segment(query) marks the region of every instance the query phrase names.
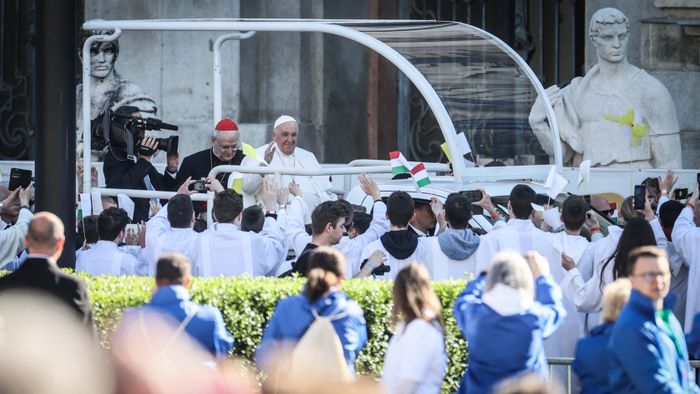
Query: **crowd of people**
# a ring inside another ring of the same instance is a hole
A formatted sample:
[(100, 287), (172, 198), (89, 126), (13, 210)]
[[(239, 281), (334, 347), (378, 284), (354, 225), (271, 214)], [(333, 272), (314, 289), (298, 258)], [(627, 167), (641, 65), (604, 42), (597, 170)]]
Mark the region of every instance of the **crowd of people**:
[[(507, 201), (507, 215), (498, 212), (484, 189), (478, 202), (459, 192), (450, 194), (444, 201), (416, 202), (407, 192), (397, 191), (382, 200), (377, 184), (365, 174), (359, 176), (360, 187), (373, 201), (371, 212), (365, 213), (347, 201), (331, 197), (315, 177), (289, 177), (286, 187), (265, 177), (244, 175), (241, 189), (223, 177), (206, 179), (206, 189), (215, 192), (212, 209), (215, 224), (202, 232), (195, 225), (202, 208), (192, 201), (192, 185), (218, 163), (252, 160), (259, 166), (298, 164), (296, 142), (297, 124), (290, 116), (276, 121), (272, 142), (253, 156), (239, 155), (237, 136), (234, 122), (220, 121), (208, 151), (218, 162), (187, 161), (191, 174), (160, 174), (181, 181), (175, 196), (165, 202), (145, 201), (144, 223), (131, 227), (134, 217), (105, 197), (101, 214), (83, 217), (79, 224), (80, 245), (65, 245), (63, 224), (49, 212), (31, 213), (32, 187), (2, 190), (1, 217), (6, 228), (0, 232), (0, 268), (14, 272), (0, 278), (0, 291), (21, 288), (41, 289), (57, 296), (92, 330), (92, 313), (85, 283), (55, 267), (61, 253), (76, 253), (76, 271), (95, 274), (154, 276), (157, 288), (148, 304), (125, 313), (113, 343), (153, 342), (150, 327), (163, 314), (174, 322), (164, 348), (184, 336), (196, 342), (210, 364), (224, 358), (233, 347), (235, 334), (228, 333), (219, 310), (190, 302), (188, 288), (193, 277), (241, 276), (303, 276), (307, 281), (302, 294), (280, 301), (266, 328), (254, 361), (269, 377), (271, 388), (302, 374), (299, 385), (308, 384), (308, 360), (324, 360), (315, 377), (341, 383), (355, 381), (355, 358), (368, 340), (362, 308), (341, 291), (345, 280), (393, 280), (392, 337), (386, 352), (382, 386), (388, 393), (439, 392), (447, 366), (444, 325), (441, 306), (432, 288), (431, 279), (469, 278), (464, 291), (454, 300), (453, 315), (469, 347), (469, 362), (459, 392), (501, 392), (514, 384), (512, 379), (548, 380), (547, 357), (574, 357), (574, 390), (584, 392), (699, 392), (688, 359), (700, 353), (700, 294), (697, 289), (700, 254), (700, 210), (698, 185), (685, 203), (669, 199), (675, 182), (674, 173), (646, 181), (645, 208), (636, 210), (633, 196), (621, 202), (618, 218), (603, 232), (592, 209), (612, 220), (614, 211), (605, 199), (568, 196), (561, 205), (559, 224), (542, 218), (542, 211), (552, 208), (527, 184), (514, 185)], [(469, 226), (474, 214), (482, 214), (494, 223), (487, 235)], [(140, 159), (149, 173), (131, 178), (145, 185), (152, 166), (142, 157), (131, 166), (138, 169)], [(247, 188), (259, 203), (247, 204), (243, 195)], [(562, 382), (561, 371), (555, 371), (553, 380)]]

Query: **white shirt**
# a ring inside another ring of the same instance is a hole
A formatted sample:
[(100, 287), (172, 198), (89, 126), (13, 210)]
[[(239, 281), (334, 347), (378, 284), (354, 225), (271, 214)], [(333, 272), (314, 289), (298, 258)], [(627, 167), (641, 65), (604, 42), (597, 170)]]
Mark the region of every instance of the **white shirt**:
[(675, 250), (680, 254), (689, 268), (685, 321), (685, 328), (686, 332), (692, 329), (692, 321), (696, 313), (700, 312), (700, 228), (695, 226), (693, 219), (693, 210), (686, 206), (681, 212), (674, 225), (672, 232), (672, 239)]
[(197, 256), (197, 252), (199, 245), (199, 238), (200, 234), (196, 232), (191, 228), (171, 228), (170, 224), (167, 219), (167, 204), (160, 209), (156, 215), (146, 222), (146, 246), (143, 252), (144, 257), (148, 264), (148, 275), (155, 275), (156, 264), (159, 257), (164, 253), (175, 252), (181, 253), (194, 262)]
[(204, 277), (221, 276), (239, 276), (245, 274), (256, 276), (274, 275), (279, 265), (283, 262), (286, 255), (286, 251), (283, 246), (283, 235), (275, 219), (266, 216), (263, 228), (259, 234), (251, 231), (241, 231), (235, 224), (221, 223), (215, 223), (212, 227), (201, 234), (197, 256), (193, 263), (193, 270), (196, 275)]
[(133, 256), (120, 250), (115, 242), (100, 240), (89, 249), (84, 251), (77, 256), (76, 267), (76, 272), (84, 272), (93, 275), (135, 275), (139, 264), (138, 260)]
[(514, 250), (520, 253), (525, 253), (532, 250), (536, 251), (546, 257), (551, 247), (550, 235), (535, 227), (531, 220), (514, 219), (510, 219), (506, 225), (493, 230), (487, 234), (481, 237), (480, 244), (477, 250), (474, 254), (476, 272), (482, 272), (490, 261), (498, 252), (506, 250)]
[[(345, 254), (346, 262), (346, 270), (345, 277), (349, 279), (355, 276), (359, 273), (362, 260), (361, 255), (365, 246), (376, 240), (389, 230), (389, 222), (386, 216), (386, 204), (382, 201), (378, 201), (374, 203), (372, 220), (369, 227), (364, 233), (352, 238), (346, 236), (342, 237), (341, 241), (333, 247)], [(305, 202), (300, 197), (295, 197), (288, 206), (286, 216), (285, 236), (289, 243), (295, 251), (296, 256), (300, 255), (307, 244), (311, 242), (311, 237), (305, 230), (303, 222), (304, 212), (306, 208)]]
[(457, 260), (451, 259), (442, 251), (437, 237), (429, 237), (425, 240), (427, 252), (424, 257), (426, 266), (429, 270), (433, 280), (443, 280), (448, 279), (459, 280), (477, 277), (475, 257), (475, 252), (466, 259), (462, 260)]
[(386, 257), (385, 265), (391, 268), (390, 272), (375, 276), (376, 279), (387, 280), (393, 280), (401, 269), (405, 266), (413, 262), (418, 262), (422, 263), (426, 260), (424, 254), (428, 253), (427, 242), (428, 238), (424, 237), (418, 237), (418, 243), (416, 248), (410, 256), (404, 259), (398, 259), (391, 255), (384, 246), (379, 238), (363, 248), (360, 259), (361, 262), (370, 257), (375, 251), (379, 250), (383, 251)]
[[(324, 201), (333, 200), (337, 198), (334, 194), (330, 192), (331, 184), (328, 176), (300, 176), (282, 175), (279, 187), (286, 187), (293, 181), (299, 185), (302, 192), (302, 197), (308, 206), (309, 209), (305, 218), (305, 223), (310, 223), (310, 213), (317, 205)], [(268, 167), (275, 168), (287, 168), (320, 169), (321, 167), (318, 161), (313, 153), (298, 147), (295, 148), (294, 152), (290, 155), (285, 155), (278, 146)], [(251, 205), (254, 199), (249, 198), (258, 194), (262, 188), (263, 178), (257, 174), (245, 174), (243, 178), (243, 183), (244, 201), (246, 206)], [(260, 162), (254, 159), (245, 157), (241, 165), (250, 166), (259, 166)], [(256, 149), (258, 159), (263, 161), (267, 144)]]
[(18, 219), (14, 225), (4, 230), (5, 224), (0, 230), (0, 268), (6, 264), (14, 260), (24, 247), (23, 241), (28, 229), (29, 223), (33, 216), (32, 212), (25, 208), (20, 209)]
[(385, 355), (383, 376), (381, 381), (382, 385), (389, 394), (401, 394), (401, 381), (410, 381), (415, 383), (414, 394), (435, 394), (440, 392), (447, 365), (447, 355), (445, 349), (444, 336), (437, 325), (421, 319), (414, 319), (407, 325), (399, 324), (396, 332), (391, 338)]

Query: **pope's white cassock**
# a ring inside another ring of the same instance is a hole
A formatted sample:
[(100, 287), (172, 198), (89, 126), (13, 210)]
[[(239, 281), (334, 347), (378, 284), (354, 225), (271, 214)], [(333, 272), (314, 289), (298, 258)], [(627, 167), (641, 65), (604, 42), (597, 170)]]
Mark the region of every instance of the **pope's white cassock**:
[(253, 276), (267, 276), (274, 275), (286, 256), (286, 250), (283, 246), (284, 242), (282, 231), (275, 218), (266, 217), (262, 230), (259, 234), (251, 231), (242, 231), (233, 223), (216, 223), (200, 235), (197, 257), (193, 263), (194, 275), (205, 277), (220, 276), (239, 276), (245, 274)]
[(685, 320), (685, 331), (688, 332), (692, 329), (693, 316), (700, 311), (700, 227), (695, 226), (693, 219), (693, 210), (689, 207), (685, 207), (681, 212), (674, 225), (672, 232), (672, 241), (675, 248), (689, 267), (689, 276), (688, 281)]
[[(311, 223), (310, 214), (317, 205), (325, 201), (337, 199), (336, 195), (330, 192), (331, 186), (329, 176), (306, 176), (282, 175), (278, 188), (286, 187), (293, 181), (300, 186), (302, 197), (309, 208), (305, 217), (305, 223)], [(277, 146), (269, 166), (273, 168), (321, 169), (320, 164), (313, 153), (304, 149), (296, 147), (291, 155), (284, 154)], [(262, 188), (263, 177), (257, 174), (244, 174), (243, 181), (244, 202), (247, 207), (256, 201), (252, 197), (258, 195)], [(263, 161), (268, 143), (256, 149), (257, 159), (248, 157), (244, 158), (242, 165), (247, 166), (255, 166), (266, 165)]]

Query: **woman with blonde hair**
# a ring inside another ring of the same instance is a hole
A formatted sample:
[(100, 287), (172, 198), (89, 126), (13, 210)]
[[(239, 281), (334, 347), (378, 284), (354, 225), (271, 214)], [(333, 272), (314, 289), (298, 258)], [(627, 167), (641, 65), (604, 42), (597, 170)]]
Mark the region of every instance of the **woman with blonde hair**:
[(393, 305), (391, 319), (396, 326), (396, 330), (390, 341), (385, 357), (382, 384), (389, 393), (439, 393), (447, 364), (444, 337), (444, 327), (440, 303), (432, 287), (430, 275), (426, 267), (422, 264), (414, 262), (401, 269), (394, 282), (393, 293)]
[(575, 359), (572, 366), (574, 373), (578, 376), (581, 383), (581, 393), (609, 393), (608, 376), (608, 345), (614, 324), (622, 309), (629, 299), (632, 287), (628, 278), (619, 278), (606, 286), (603, 292), (602, 324), (592, 329), (589, 336), (580, 339), (577, 344), (575, 354)]

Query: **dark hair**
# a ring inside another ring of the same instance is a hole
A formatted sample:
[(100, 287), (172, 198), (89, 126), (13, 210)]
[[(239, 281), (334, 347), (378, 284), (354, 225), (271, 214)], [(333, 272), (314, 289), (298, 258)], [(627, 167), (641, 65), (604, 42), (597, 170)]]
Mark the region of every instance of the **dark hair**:
[(340, 279), (344, 277), (345, 269), (345, 259), (342, 253), (331, 247), (326, 246), (322, 246), (313, 250), (309, 258), (307, 281), (304, 291), (304, 293), (311, 303), (315, 302), (330, 290), (333, 286), (337, 285)]
[(337, 226), (340, 219), (345, 217), (346, 213), (344, 209), (334, 201), (325, 201), (317, 206), (312, 212), (311, 219), (312, 221), (311, 226), (313, 235), (318, 235), (323, 233), (327, 224), (329, 224), (334, 228)]
[(114, 111), (115, 114), (126, 117), (131, 117), (133, 113), (140, 112), (140, 108), (133, 106), (121, 106)]
[(351, 227), (354, 220), (354, 212), (353, 205), (349, 202), (343, 199), (336, 200), (336, 202), (340, 208), (344, 211), (345, 223), (346, 229), (349, 229)]
[(168, 253), (161, 255), (157, 262), (155, 280), (173, 284), (178, 284), (183, 285), (185, 278), (190, 276), (190, 262), (188, 258), (182, 254), (178, 253)]
[(533, 209), (531, 204), (535, 201), (536, 195), (535, 191), (529, 186), (522, 184), (517, 184), (512, 190), (509, 197), (511, 208), (516, 218), (524, 220), (528, 219)]
[(362, 234), (366, 232), (369, 227), (371, 223), (372, 218), (369, 213), (361, 212), (354, 212), (353, 227), (357, 230), (357, 234)]
[(259, 205), (253, 205), (246, 208), (242, 211), (241, 226), (241, 231), (252, 231), (258, 233), (262, 231), (264, 225), (265, 219), (265, 214), (263, 210)]
[(579, 196), (569, 196), (563, 203), (561, 216), (566, 229), (573, 231), (577, 231), (581, 229), (586, 219), (586, 212), (587, 204), (584, 198)]
[(98, 221), (99, 215), (91, 215), (82, 218), (78, 223), (78, 234), (81, 239), (85, 242), (91, 244), (96, 243), (99, 239), (98, 225)]
[(603, 274), (607, 265), (612, 261), (614, 262), (613, 269), (613, 279), (624, 277), (628, 277), (631, 272), (631, 268), (629, 265), (628, 256), (631, 251), (642, 246), (656, 246), (657, 244), (651, 225), (643, 218), (634, 218), (625, 224), (625, 226), (615, 251), (605, 262), (601, 271), (600, 285), (602, 290), (603, 284)]
[(222, 223), (233, 223), (236, 218), (241, 212), (243, 209), (242, 197), (232, 189), (227, 189), (220, 192), (215, 195), (213, 205), (213, 214), (217, 222)]
[(395, 226), (406, 227), (410, 221), (414, 214), (415, 206), (414, 201), (408, 193), (403, 191), (394, 191), (389, 197), (387, 201), (387, 216), (391, 224)]
[(193, 208), (192, 201), (189, 195), (177, 194), (169, 200), (167, 207), (167, 218), (172, 228), (190, 228), (192, 225)]
[(674, 200), (669, 200), (660, 206), (659, 211), (659, 221), (662, 227), (669, 228), (673, 227), (677, 219), (684, 207), (684, 205), (678, 201)]
[(649, 177), (642, 181), (642, 185), (645, 185), (648, 190), (650, 190), (651, 194), (655, 194), (656, 195), (660, 194), (660, 186), (657, 178), (653, 177)]
[(664, 260), (668, 263), (668, 256), (665, 250), (656, 246), (642, 246), (630, 251), (628, 261), (629, 259), (629, 273), (632, 273), (637, 262), (641, 257), (649, 257)]
[(471, 204), (468, 198), (464, 195), (460, 193), (452, 193), (448, 195), (444, 205), (445, 216), (451, 227), (455, 229), (463, 229), (467, 227), (468, 223), (472, 216)]
[(129, 221), (129, 217), (125, 210), (121, 208), (111, 207), (101, 212), (98, 219), (98, 225), (99, 239), (106, 241), (113, 241), (125, 228)]

